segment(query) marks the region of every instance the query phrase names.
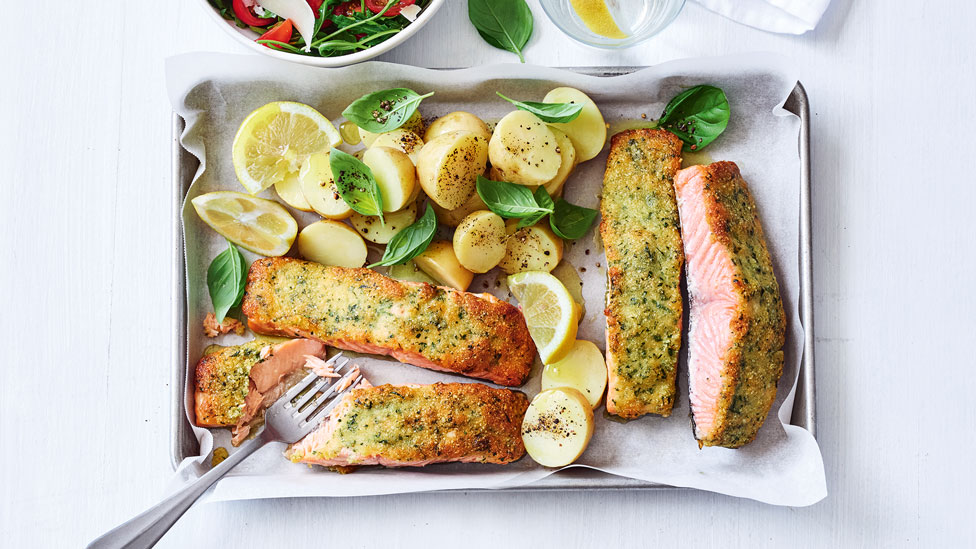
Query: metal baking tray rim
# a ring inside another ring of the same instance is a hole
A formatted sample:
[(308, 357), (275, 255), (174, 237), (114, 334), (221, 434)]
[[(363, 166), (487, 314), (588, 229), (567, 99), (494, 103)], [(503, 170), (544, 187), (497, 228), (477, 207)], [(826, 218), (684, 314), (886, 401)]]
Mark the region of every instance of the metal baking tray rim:
[[(198, 454), (199, 448), (184, 410), (187, 344), (186, 337), (187, 320), (185, 266), (181, 214), (186, 193), (199, 164), (198, 160), (181, 146), (180, 139), (185, 123), (178, 114), (172, 113), (172, 246), (174, 257), (172, 268), (172, 318), (175, 325), (172, 336), (171, 417), (171, 464), (175, 471), (183, 458)], [(800, 119), (798, 147), (800, 160), (799, 249), (800, 293), (799, 314), (803, 330), (802, 354), (790, 424), (806, 429), (816, 438), (816, 395), (815, 384), (812, 241), (810, 126), (809, 100), (802, 83), (798, 82), (782, 107)], [(510, 491), (566, 490), (636, 490), (673, 489), (677, 487), (622, 477), (583, 467), (577, 467), (561, 471), (526, 486), (504, 489)], [(567, 69), (586, 74), (610, 77), (632, 72), (643, 67), (583, 67)]]

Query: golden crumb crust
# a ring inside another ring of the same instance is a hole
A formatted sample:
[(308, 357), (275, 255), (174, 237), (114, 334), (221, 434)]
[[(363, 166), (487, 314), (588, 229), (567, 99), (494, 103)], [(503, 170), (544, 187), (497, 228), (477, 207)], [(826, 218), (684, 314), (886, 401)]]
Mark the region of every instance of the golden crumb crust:
[(684, 259), (673, 179), (680, 167), (682, 142), (673, 134), (662, 130), (634, 129), (613, 135), (602, 191), (600, 233), (606, 250), (608, 285), (606, 298), (608, 387), (607, 408), (610, 413), (629, 419), (650, 413), (669, 416), (675, 399), (678, 353), (681, 343), (682, 305), (680, 278)]
[(736, 448), (751, 442), (764, 422), (776, 398), (777, 385), (783, 369), (786, 319), (778, 284), (754, 199), (736, 164), (732, 162), (717, 162), (704, 167), (702, 174), (706, 181), (703, 190), (707, 223), (716, 240), (728, 250), (735, 270), (734, 291), (738, 298), (738, 315), (731, 325), (733, 334), (732, 345), (725, 359), (723, 386), (718, 398), (716, 426), (711, 436), (700, 441), (703, 445)]
[(528, 405), (528, 398), (521, 392), (490, 387), (479, 383), (437, 383), (432, 385), (410, 386), (385, 385), (353, 390), (332, 418), (328, 437), (314, 445), (294, 445), (289, 452), (289, 459), (299, 462), (332, 462), (340, 458), (344, 465), (369, 464), (424, 466), (428, 464), (455, 461), (503, 464), (519, 460), (525, 452), (521, 436), (521, 424)]
[(391, 355), (401, 361), (419, 366), (488, 380), (506, 386), (520, 386), (528, 377), (536, 352), (522, 313), (513, 305), (486, 294), (475, 294), (422, 283), (398, 281), (368, 269), (335, 267), (289, 258), (271, 258), (254, 261), (251, 266), (242, 307), (251, 329), (257, 333), (316, 339), (328, 345), (359, 352)]
[(195, 367), (195, 423), (202, 427), (224, 427), (235, 426), (241, 417), (249, 388), (251, 367), (261, 360), (260, 355), (261, 349), (267, 346), (266, 342), (253, 341), (240, 345), (220, 348), (203, 356)]

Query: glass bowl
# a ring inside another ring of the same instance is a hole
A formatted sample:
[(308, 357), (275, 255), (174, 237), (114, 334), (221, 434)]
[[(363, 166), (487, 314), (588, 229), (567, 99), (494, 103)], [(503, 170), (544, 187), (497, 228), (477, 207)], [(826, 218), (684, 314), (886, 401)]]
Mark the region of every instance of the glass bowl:
[(584, 44), (599, 48), (613, 49), (629, 47), (644, 41), (660, 32), (672, 22), (684, 6), (686, 0), (605, 0), (606, 5), (618, 28), (626, 37), (613, 38), (596, 33), (584, 23), (572, 4), (597, 4), (600, 0), (540, 0), (544, 12), (559, 29), (572, 38)]

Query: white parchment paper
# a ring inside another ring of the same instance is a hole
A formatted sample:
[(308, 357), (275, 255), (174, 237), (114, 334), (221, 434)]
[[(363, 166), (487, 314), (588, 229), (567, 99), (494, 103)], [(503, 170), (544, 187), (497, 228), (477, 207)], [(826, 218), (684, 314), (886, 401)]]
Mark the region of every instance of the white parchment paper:
[[(366, 92), (397, 86), (436, 94), (420, 106), (425, 119), (464, 109), (493, 122), (513, 108), (495, 95), (495, 90), (518, 99), (540, 100), (550, 88), (565, 84), (586, 91), (600, 107), (613, 132), (657, 117), (668, 100), (686, 87), (705, 82), (723, 87), (729, 98), (733, 115), (726, 133), (705, 151), (711, 159), (737, 162), (758, 203), (787, 314), (786, 360), (776, 405), (754, 442), (741, 449), (699, 448), (691, 431), (684, 350), (679, 368), (679, 397), (670, 418), (648, 417), (624, 423), (608, 419), (602, 406), (596, 412), (596, 432), (586, 452), (574, 466), (598, 469), (616, 475), (668, 485), (701, 489), (782, 505), (807, 506), (826, 497), (824, 469), (818, 443), (806, 430), (789, 424), (802, 347), (802, 327), (799, 320), (799, 198), (798, 119), (780, 108), (798, 80), (785, 59), (768, 54), (676, 61), (617, 77), (596, 77), (551, 68), (511, 64), (442, 71), (375, 62), (337, 69), (324, 70), (252, 56), (187, 54), (167, 60), (167, 83), (173, 107), (187, 122), (181, 143), (202, 161), (183, 208), (187, 275), (188, 309), (187, 406), (192, 402), (192, 368), (208, 343), (237, 344), (253, 337), (224, 336), (215, 341), (204, 337), (200, 323), (211, 307), (205, 281), (208, 262), (227, 245), (223, 239), (198, 219), (188, 199), (213, 190), (243, 190), (235, 178), (230, 155), (232, 139), (245, 115), (269, 101), (292, 100), (310, 104), (335, 122), (346, 105)], [(239, 466), (210, 492), (210, 499), (221, 500), (276, 497), (369, 495), (449, 489), (501, 488), (525, 485), (554, 473), (525, 458), (511, 465), (445, 464), (418, 469), (361, 468), (348, 476), (289, 462), (282, 457), (283, 446), (269, 445)], [(586, 310), (578, 337), (604, 346), (603, 302), (606, 288), (604, 256), (594, 230), (566, 249), (565, 258), (581, 274)], [(369, 356), (357, 360), (373, 384), (474, 381)], [(564, 196), (573, 203), (597, 208), (607, 151), (578, 167), (567, 183)], [(227, 430), (194, 428), (203, 455), (186, 459), (177, 472), (179, 480), (195, 477), (209, 468), (209, 454), (216, 445), (231, 449)], [(470, 291), (490, 291), (508, 299), (507, 291), (489, 274), (476, 279)], [(539, 364), (522, 390), (532, 396), (539, 390)], [(317, 220), (317, 215), (291, 210), (301, 226)], [(275, 200), (273, 190), (261, 195)]]

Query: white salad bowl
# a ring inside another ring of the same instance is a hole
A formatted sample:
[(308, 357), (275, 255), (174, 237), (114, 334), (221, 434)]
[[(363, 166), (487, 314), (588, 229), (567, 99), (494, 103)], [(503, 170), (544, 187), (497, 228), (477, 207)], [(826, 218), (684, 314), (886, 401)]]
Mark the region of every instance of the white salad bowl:
[(273, 49), (255, 42), (258, 35), (248, 28), (239, 28), (231, 21), (224, 19), (217, 10), (206, 0), (198, 0), (198, 2), (214, 21), (232, 37), (245, 46), (261, 54), (275, 58), (319, 67), (340, 67), (366, 61), (389, 51), (410, 38), (432, 19), (436, 12), (445, 4), (447, 0), (431, 0), (427, 7), (423, 9), (415, 21), (411, 23), (401, 31), (382, 43), (365, 50), (340, 56), (330, 57), (307, 56)]

